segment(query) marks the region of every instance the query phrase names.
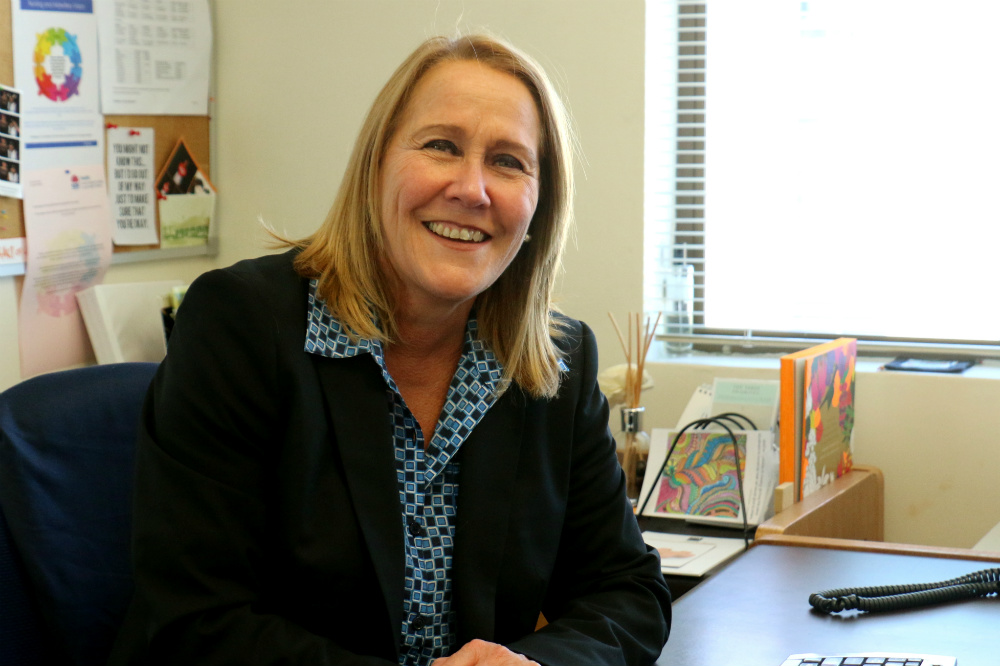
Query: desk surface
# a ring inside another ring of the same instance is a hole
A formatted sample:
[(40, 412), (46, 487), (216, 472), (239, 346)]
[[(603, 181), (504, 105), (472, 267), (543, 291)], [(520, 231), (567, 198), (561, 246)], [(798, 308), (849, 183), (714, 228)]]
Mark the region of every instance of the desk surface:
[(807, 601), (810, 593), (838, 588), (941, 581), (1000, 564), (968, 559), (946, 559), (921, 555), (838, 550), (764, 542), (758, 544), (676, 602), (670, 639), (657, 664), (663, 666), (778, 666), (792, 653), (815, 652), (904, 651), (957, 656), (959, 666), (994, 666), (998, 663), (996, 633), (1000, 623), (1000, 599), (980, 599), (882, 614), (823, 614), (812, 610)]

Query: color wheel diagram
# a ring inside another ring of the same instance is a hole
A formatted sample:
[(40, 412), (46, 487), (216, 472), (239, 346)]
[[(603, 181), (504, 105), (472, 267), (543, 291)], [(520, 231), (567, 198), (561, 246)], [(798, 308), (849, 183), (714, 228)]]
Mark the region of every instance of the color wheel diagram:
[(74, 95), (78, 95), (80, 82), (82, 75), (82, 59), (76, 36), (69, 34), (62, 28), (51, 28), (43, 33), (39, 34), (34, 55), (34, 71), (40, 94), (55, 102), (65, 101)]

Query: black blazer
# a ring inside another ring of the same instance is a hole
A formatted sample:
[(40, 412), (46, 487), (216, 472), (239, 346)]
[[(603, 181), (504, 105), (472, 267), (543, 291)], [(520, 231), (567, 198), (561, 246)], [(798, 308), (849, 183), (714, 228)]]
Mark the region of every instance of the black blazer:
[[(371, 355), (334, 360), (304, 352), (308, 282), (293, 272), (293, 252), (247, 261), (203, 275), (189, 288), (172, 332), (168, 352), (147, 397), (138, 452), (134, 528), (135, 596), (115, 647), (111, 664), (397, 664), (403, 605), (404, 546), (385, 384)], [(597, 361), (593, 333), (579, 322), (568, 321), (571, 332), (562, 342), (570, 369), (555, 400), (531, 399), (515, 385), (498, 400), (459, 450), (460, 483), (454, 552), (453, 595), (459, 646), (476, 637), (500, 643), (545, 665), (648, 664), (657, 658), (669, 630), (670, 598), (655, 555), (645, 547), (624, 494), (624, 482), (608, 429), (608, 409), (596, 383)], [(540, 610), (550, 620), (549, 627), (533, 632)]]

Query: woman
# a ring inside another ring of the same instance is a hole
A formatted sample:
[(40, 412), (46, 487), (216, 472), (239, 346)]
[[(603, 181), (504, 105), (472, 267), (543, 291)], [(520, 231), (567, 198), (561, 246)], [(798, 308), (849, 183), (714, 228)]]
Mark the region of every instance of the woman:
[[(321, 229), (286, 254), (253, 260), (202, 276), (188, 290), (146, 407), (139, 450), (135, 521), (136, 593), (111, 664), (405, 664), (453, 666), (524, 664), (648, 664), (656, 658), (667, 636), (671, 602), (655, 555), (644, 546), (627, 500), (596, 378), (596, 345), (588, 327), (551, 313), (550, 295), (570, 219), (572, 189), (570, 140), (563, 110), (539, 66), (494, 38), (429, 39), (394, 73), (369, 112), (332, 211)], [(541, 611), (550, 624), (534, 632)]]

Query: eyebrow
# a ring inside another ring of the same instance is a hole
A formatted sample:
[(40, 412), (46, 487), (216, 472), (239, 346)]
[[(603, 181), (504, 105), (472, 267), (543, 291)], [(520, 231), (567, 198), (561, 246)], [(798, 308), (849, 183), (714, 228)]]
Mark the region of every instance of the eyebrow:
[[(532, 167), (538, 167), (538, 152), (527, 145), (517, 141), (506, 139), (501, 139), (492, 144), (498, 149), (518, 152), (523, 153), (530, 162)], [(429, 132), (439, 131), (451, 136), (458, 135), (464, 136), (464, 132), (461, 126), (444, 123), (437, 123), (419, 127), (414, 134), (419, 135)]]

